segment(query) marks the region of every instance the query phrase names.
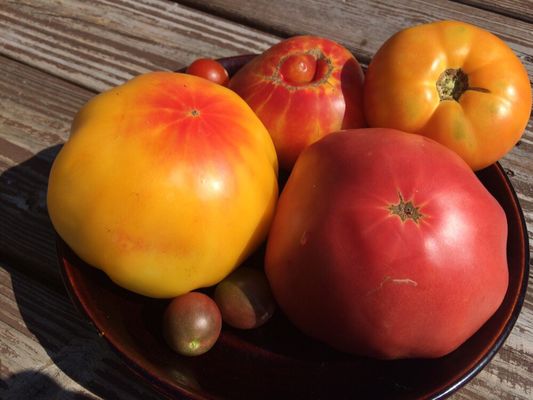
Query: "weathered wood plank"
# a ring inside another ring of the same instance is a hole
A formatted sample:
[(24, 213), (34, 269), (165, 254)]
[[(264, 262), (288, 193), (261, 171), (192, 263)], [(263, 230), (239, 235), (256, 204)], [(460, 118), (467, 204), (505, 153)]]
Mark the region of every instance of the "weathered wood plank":
[(492, 0), (488, 1), (472, 0), (457, 0), (457, 2), (467, 4), (475, 7), (494, 12), (528, 22), (533, 24), (533, 2), (530, 0)]
[(313, 34), (327, 37), (337, 41), (353, 51), (357, 58), (365, 63), (369, 61), (385, 40), (398, 31), (413, 25), (444, 19), (460, 20), (474, 24), (490, 31), (506, 41), (524, 63), (531, 77), (533, 77), (533, 50), (530, 45), (533, 35), (533, 28), (532, 24), (466, 5), (444, 0), (430, 1), (425, 0), (373, 1), (339, 1), (317, 0), (302, 1), (294, 0), (259, 0), (251, 2), (244, 2), (237, 0), (212, 0), (208, 2), (189, 0), (183, 0), (179, 2), (261, 29), (274, 32), (283, 36), (290, 36), (300, 34)]
[(15, 260), (20, 267), (58, 287), (62, 286), (56, 262), (54, 233), (46, 211), (46, 192), (49, 170), (61, 144), (67, 138), (71, 121), (77, 110), (95, 93), (85, 90), (9, 59), (0, 57), (0, 221), (0, 253), (5, 258)]
[(46, 0), (4, 0), (0, 9), (0, 53), (95, 91), (100, 91), (125, 81), (137, 74), (152, 70), (177, 70), (200, 56), (220, 57), (261, 51), (278, 40), (275, 36), (263, 33), (171, 2), (159, 0), (148, 0), (140, 2), (132, 0), (120, 0), (111, 2), (100, 0), (88, 2), (73, 0), (54, 2)]
[(153, 390), (140, 381), (118, 358), (91, 326), (76, 312), (65, 293), (60, 294), (3, 263), (0, 268), (0, 359), (0, 398), (13, 400), (46, 398), (63, 399), (86, 398), (154, 399), (158, 397)]

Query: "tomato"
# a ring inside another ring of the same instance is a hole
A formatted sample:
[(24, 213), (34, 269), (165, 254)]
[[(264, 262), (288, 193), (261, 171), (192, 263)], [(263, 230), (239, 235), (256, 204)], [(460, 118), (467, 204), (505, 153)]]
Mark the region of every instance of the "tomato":
[(343, 128), (357, 128), (366, 126), (363, 108), (363, 72), (356, 58), (343, 46), (326, 38), (304, 35), (289, 38), (271, 47), (238, 70), (229, 82), (229, 87), (241, 96), (257, 114), (267, 128), (274, 142), (281, 168), (286, 171), (290, 170), (301, 151), (308, 145), (330, 133)]
[(167, 343), (172, 349), (180, 354), (188, 356), (194, 356), (203, 354), (212, 348), (216, 342), (220, 334), (222, 325), (222, 320), (220, 312), (215, 302), (208, 296), (202, 293), (196, 292), (191, 292), (174, 298), (166, 308), (163, 318), (163, 331), (164, 337)]
[(399, 32), (384, 43), (370, 63), (365, 79), (364, 97), (366, 118), (369, 126), (394, 128), (427, 136), (454, 150), (476, 171), (495, 162), (512, 149), (522, 135), (529, 119), (531, 108), (531, 90), (527, 72), (512, 50), (501, 40), (487, 31), (462, 22), (443, 21), (412, 27)]
[(186, 69), (186, 73), (204, 78), (221, 85), (226, 86), (229, 80), (229, 76), (227, 70), (220, 63), (215, 60), (207, 58), (200, 58), (192, 62)]
[(312, 54), (305, 54), (307, 53), (300, 54), (296, 53), (286, 58), (280, 67), (279, 71), (281, 79), (290, 84), (297, 86), (311, 83), (315, 77), (317, 70), (317, 66), (318, 62)]
[(426, 137), (388, 129), (368, 129), (334, 133), (305, 149), (296, 163), (280, 197), (267, 244), (265, 268), (274, 296), (283, 312), (305, 333), (343, 351), (381, 358), (438, 357), (453, 351), (483, 325), (503, 301), (508, 282), (506, 251), (507, 225), (504, 211), (463, 160), (449, 149)]
[(214, 294), (215, 301), (219, 307), (224, 321), (231, 326), (241, 329), (247, 329), (256, 328), (266, 323), (273, 315), (275, 308), (275, 303), (267, 280), (265, 275), (261, 270), (243, 266), (233, 272), (217, 285)]
[(166, 72), (155, 72), (139, 76), (119, 87), (98, 95), (82, 108), (73, 122), (72, 134), (54, 161), (48, 186), (48, 210), (55, 229), (70, 247), (86, 262), (106, 272), (113, 281), (125, 288), (147, 296), (171, 298), (201, 287), (215, 285), (246, 259), (265, 238), (273, 216), (278, 194), (276, 152), (266, 128), (240, 97), (227, 88), (191, 75)]

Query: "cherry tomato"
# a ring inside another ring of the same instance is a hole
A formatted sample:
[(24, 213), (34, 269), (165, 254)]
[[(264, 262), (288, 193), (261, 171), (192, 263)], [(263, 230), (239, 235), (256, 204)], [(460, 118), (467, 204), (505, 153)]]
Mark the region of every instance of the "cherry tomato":
[(227, 71), (220, 63), (215, 60), (207, 58), (201, 58), (192, 62), (186, 70), (186, 73), (204, 78), (209, 80), (220, 85), (227, 86), (229, 80), (229, 76)]
[(215, 302), (208, 296), (202, 293), (196, 292), (191, 292), (177, 297), (172, 300), (165, 311), (163, 319), (163, 331), (166, 342), (172, 349), (180, 354), (188, 356), (194, 356), (202, 354), (210, 350), (217, 340), (220, 334), (222, 324), (222, 320), (220, 312)]
[(220, 283), (216, 287), (214, 295), (215, 300), (220, 309), (224, 322), (236, 328), (245, 329), (249, 329), (259, 327), (268, 321), (272, 315), (275, 309), (275, 303), (268, 282), (264, 273), (260, 270), (247, 267), (240, 267)]

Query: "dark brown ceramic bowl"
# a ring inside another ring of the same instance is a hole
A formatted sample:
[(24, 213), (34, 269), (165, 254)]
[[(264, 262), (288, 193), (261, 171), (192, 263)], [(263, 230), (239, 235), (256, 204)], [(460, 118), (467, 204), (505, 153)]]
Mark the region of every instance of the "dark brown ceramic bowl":
[[(529, 262), (528, 238), (522, 211), (513, 188), (501, 166), (495, 164), (477, 173), (479, 178), (505, 209), (509, 225), (508, 254), (510, 280), (508, 290), (503, 303), (493, 317), (471, 338), (453, 353), (438, 359), (422, 359), (382, 361), (348, 355), (334, 351), (308, 338), (295, 329), (279, 310), (270, 322), (258, 329), (250, 331), (240, 331), (224, 326), (220, 339), (208, 353), (197, 357), (187, 358), (172, 352), (164, 342), (160, 328), (163, 311), (168, 301), (145, 298), (122, 289), (111, 282), (103, 273), (80, 260), (59, 237), (57, 243), (58, 255), (65, 283), (74, 302), (92, 322), (98, 331), (133, 370), (150, 382), (157, 391), (171, 398), (220, 399), (365, 399), (437, 399), (446, 397), (474, 377), (492, 358), (507, 338), (519, 314), (527, 286)], [(231, 73), (248, 61), (251, 56), (241, 56), (221, 60)]]

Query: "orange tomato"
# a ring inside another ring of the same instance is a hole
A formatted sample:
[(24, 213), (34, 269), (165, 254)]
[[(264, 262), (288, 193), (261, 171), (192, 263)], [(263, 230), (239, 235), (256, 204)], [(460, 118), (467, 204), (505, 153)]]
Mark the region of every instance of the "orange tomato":
[(442, 21), (413, 27), (400, 31), (383, 44), (369, 66), (365, 81), (364, 97), (366, 118), (369, 126), (394, 128), (427, 136), (454, 150), (476, 171), (493, 163), (510, 151), (520, 138), (527, 124), (531, 109), (531, 89), (527, 72), (518, 58), (504, 42), (490, 32), (462, 22)]
[(50, 217), (57, 232), (82, 259), (106, 272), (112, 280), (124, 288), (152, 297), (174, 297), (197, 288), (217, 284), (249, 255), (266, 238), (277, 199), (277, 160), (274, 146), (266, 128), (242, 99), (231, 90), (196, 76), (166, 72), (153, 72), (139, 76), (124, 84), (97, 96), (82, 108), (75, 119), (70, 137), (54, 161), (48, 186), (48, 206)]

